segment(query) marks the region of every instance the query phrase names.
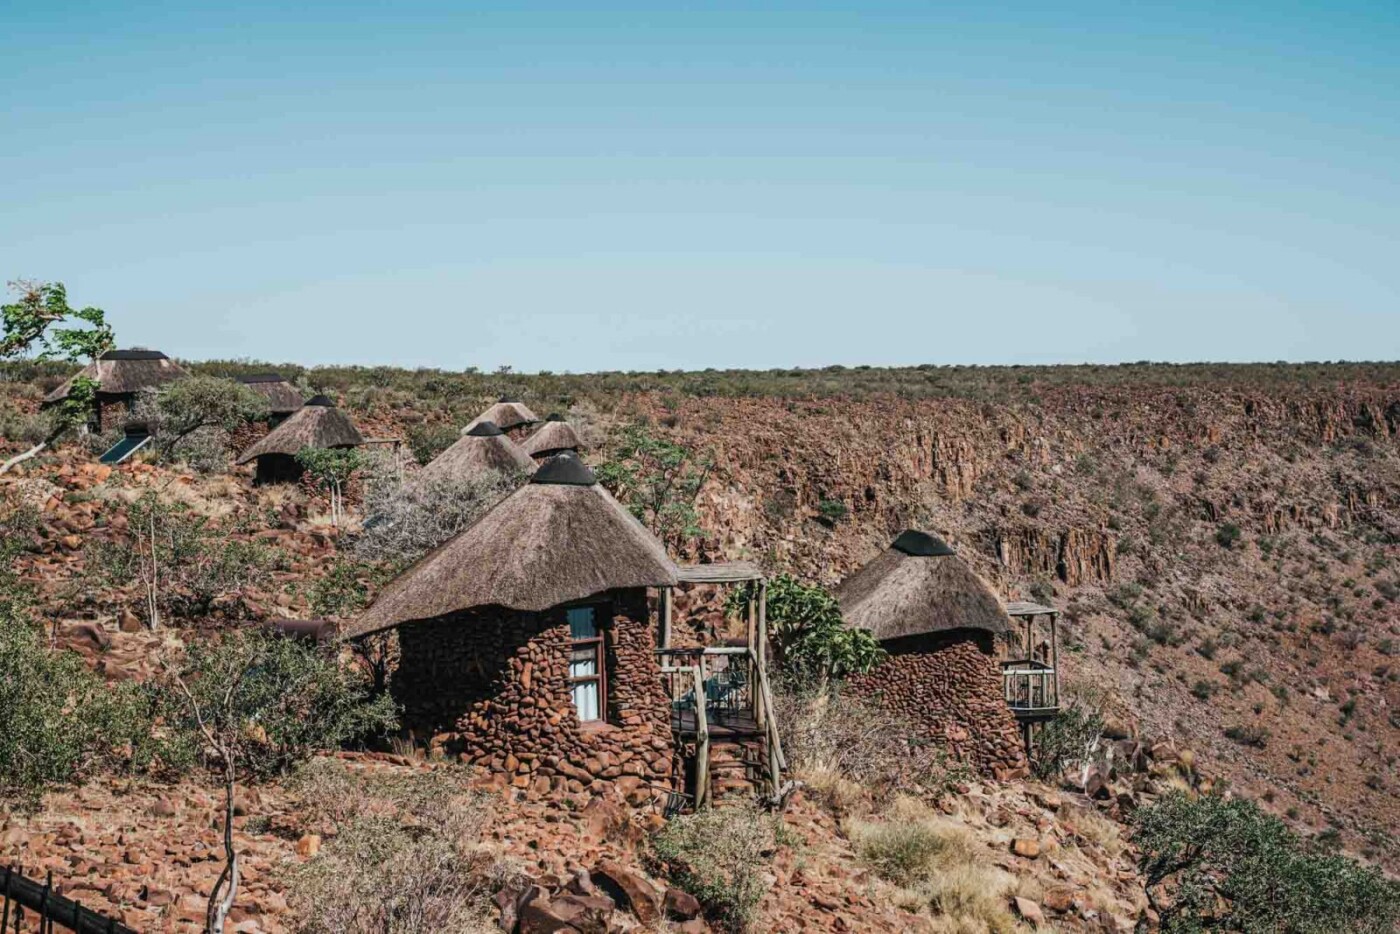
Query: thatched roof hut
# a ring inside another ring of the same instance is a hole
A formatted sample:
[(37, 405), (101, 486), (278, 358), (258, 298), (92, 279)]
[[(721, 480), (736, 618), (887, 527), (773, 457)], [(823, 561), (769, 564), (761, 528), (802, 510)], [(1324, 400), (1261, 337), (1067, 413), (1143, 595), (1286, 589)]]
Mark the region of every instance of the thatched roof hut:
[(532, 457), (541, 459), (553, 456), (564, 451), (577, 451), (581, 446), (579, 437), (571, 425), (558, 414), (551, 414), (542, 426), (527, 438), (521, 446), (526, 454)]
[(237, 377), (237, 381), (266, 398), (269, 404), (269, 411), (273, 416), (288, 415), (301, 409), (305, 404), (302, 394), (284, 377), (276, 373), (265, 373)]
[(498, 401), (466, 426), (468, 431), (483, 422), (492, 422), (501, 430), (506, 431), (534, 424), (540, 421), (537, 415), (520, 401), (503, 395)]
[(189, 376), (188, 372), (173, 362), (163, 352), (141, 349), (109, 350), (48, 394), (42, 402), (47, 405), (59, 402), (67, 397), (75, 380), (82, 375), (97, 380), (99, 396), (114, 397), (130, 396), (144, 389), (152, 388)]
[(535, 469), (535, 462), (494, 423), (485, 420), (470, 429), (423, 468), (418, 476), (432, 479), (469, 477), (488, 471), (508, 472), (513, 471), (531, 472)]
[(305, 448), (338, 448), (359, 446), (364, 443), (363, 437), (350, 419), (326, 395), (316, 395), (299, 410), (242, 453), (236, 462), (240, 465), (266, 455), (283, 455), (293, 457)]
[(573, 455), (564, 453), (542, 465), (529, 482), (509, 496), (454, 539), (429, 554), (384, 590), (372, 607), (346, 630), (347, 637), (358, 637), (414, 621), (431, 619), (478, 607), (494, 606), (536, 612), (611, 590), (677, 585), (679, 575), (660, 542), (598, 483), (590, 470)]
[(836, 593), (847, 626), (870, 630), (881, 642), (904, 637), (961, 629), (976, 629), (1002, 635), (1011, 628), (1010, 620), (997, 595), (942, 539), (924, 532), (907, 529), (883, 553), (843, 582)]

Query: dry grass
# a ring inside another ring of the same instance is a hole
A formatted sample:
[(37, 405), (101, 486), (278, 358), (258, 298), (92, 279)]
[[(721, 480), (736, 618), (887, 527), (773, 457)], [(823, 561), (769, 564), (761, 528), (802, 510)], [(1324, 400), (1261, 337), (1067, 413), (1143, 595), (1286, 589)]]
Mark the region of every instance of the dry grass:
[(1014, 931), (1017, 924), (1007, 908), (1007, 898), (1015, 884), (1012, 877), (986, 862), (985, 852), (967, 828), (944, 818), (915, 799), (899, 796), (883, 814), (871, 820), (847, 820), (844, 826), (860, 859), (877, 875), (897, 887), (890, 900), (905, 911), (930, 913), (935, 931), (974, 934), (997, 934)]

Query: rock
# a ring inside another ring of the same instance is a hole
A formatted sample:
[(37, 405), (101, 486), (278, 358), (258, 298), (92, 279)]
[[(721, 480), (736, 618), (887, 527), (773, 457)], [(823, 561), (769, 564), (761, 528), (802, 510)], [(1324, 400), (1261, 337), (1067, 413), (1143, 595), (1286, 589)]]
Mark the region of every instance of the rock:
[(100, 651), (104, 651), (111, 647), (111, 637), (103, 628), (95, 623), (83, 622), (68, 626), (65, 630), (65, 634), (76, 645)]
[(174, 803), (168, 798), (160, 798), (150, 807), (150, 813), (155, 816), (168, 818), (176, 816), (178, 810)]
[(646, 925), (654, 924), (661, 919), (661, 898), (651, 883), (639, 874), (629, 870), (612, 860), (602, 860), (593, 871), (593, 880), (616, 899), (620, 895), (619, 903), (627, 906), (638, 920)]
[(1073, 899), (1074, 893), (1072, 889), (1064, 886), (1049, 889), (1043, 893), (1042, 900), (1043, 907), (1057, 913), (1067, 913), (1073, 906)]
[(1044, 915), (1039, 904), (1031, 900), (1018, 896), (1013, 899), (1013, 904), (1019, 916), (1032, 925), (1039, 926), (1045, 922)]
[(126, 633), (133, 633), (140, 632), (143, 628), (142, 624), (139, 618), (128, 609), (124, 608), (120, 611), (119, 618), (119, 627), (121, 632)]
[(703, 909), (697, 899), (688, 893), (670, 886), (664, 895), (663, 906), (666, 916), (674, 920), (687, 921), (699, 917)]
[(314, 834), (305, 834), (297, 842), (295, 846), (297, 855), (307, 859), (313, 857), (318, 854), (321, 844), (321, 836)]
[(1011, 849), (1018, 856), (1031, 859), (1037, 858), (1041, 852), (1041, 846), (1038, 840), (1026, 838), (1018, 838), (1013, 841)]

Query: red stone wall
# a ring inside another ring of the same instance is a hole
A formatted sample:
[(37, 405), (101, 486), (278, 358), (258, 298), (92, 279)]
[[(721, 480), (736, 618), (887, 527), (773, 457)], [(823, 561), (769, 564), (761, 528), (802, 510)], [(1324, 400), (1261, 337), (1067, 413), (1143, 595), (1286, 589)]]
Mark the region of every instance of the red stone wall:
[(848, 678), (847, 689), (853, 696), (869, 699), (902, 716), (927, 736), (948, 749), (951, 755), (984, 773), (1005, 779), (1027, 767), (1024, 750), (1016, 720), (1004, 700), (1001, 673), (987, 646), (979, 646), (979, 640), (990, 642), (990, 635), (959, 631), (892, 640), (884, 645), (890, 656), (869, 674)]
[(656, 641), (644, 590), (613, 592), (611, 623), (604, 626), (608, 678), (606, 722), (583, 725), (578, 721), (568, 684), (569, 630), (561, 608), (536, 614), (504, 610), (478, 610), (400, 627), (401, 661), (390, 682), (394, 696), (404, 708), (404, 721), (420, 738), (432, 735), (434, 744), (538, 794), (561, 789), (602, 791), (615, 782), (632, 789), (640, 783), (670, 785), (674, 765), (667, 701), (655, 655)]

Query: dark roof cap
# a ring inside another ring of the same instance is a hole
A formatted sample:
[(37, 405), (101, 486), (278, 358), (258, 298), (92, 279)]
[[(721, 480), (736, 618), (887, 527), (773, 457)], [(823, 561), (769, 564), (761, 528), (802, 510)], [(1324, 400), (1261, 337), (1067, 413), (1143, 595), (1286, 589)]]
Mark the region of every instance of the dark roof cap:
[(125, 350), (110, 350), (103, 353), (99, 359), (106, 360), (126, 360), (130, 361), (147, 360), (159, 360), (168, 359), (164, 353), (156, 350), (134, 349)]
[(563, 452), (544, 462), (531, 478), (530, 483), (540, 484), (591, 486), (597, 483), (596, 478), (590, 469), (571, 452)]
[(503, 431), (493, 422), (489, 421), (483, 421), (475, 425), (469, 430), (465, 434), (472, 437), (489, 437), (502, 435)]
[(945, 541), (938, 537), (925, 532), (911, 529), (901, 533), (893, 543), (892, 547), (908, 555), (918, 557), (936, 557), (951, 556), (956, 553)]
[(328, 396), (324, 394), (318, 394), (306, 401), (305, 405), (310, 406), (335, 407), (334, 401)]

